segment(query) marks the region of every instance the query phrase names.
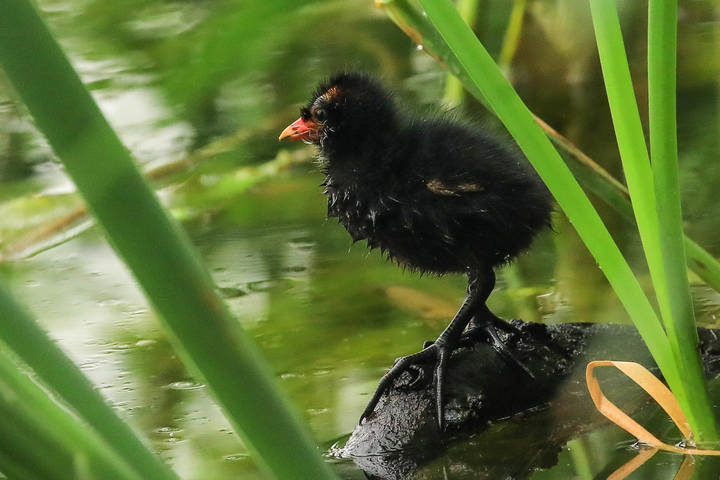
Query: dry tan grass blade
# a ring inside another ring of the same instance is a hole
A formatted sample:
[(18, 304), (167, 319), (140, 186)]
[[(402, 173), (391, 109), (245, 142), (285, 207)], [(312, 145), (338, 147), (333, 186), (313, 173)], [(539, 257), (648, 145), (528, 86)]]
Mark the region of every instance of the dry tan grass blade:
[[(657, 453), (660, 449), (652, 447), (643, 449), (633, 458), (610, 475), (606, 480), (623, 480), (644, 464)], [(690, 480), (694, 472), (695, 464), (693, 455), (687, 455), (676, 473), (674, 480)]]
[(660, 449), (655, 448), (646, 448), (640, 450), (638, 454), (607, 477), (607, 480), (622, 480), (626, 478), (637, 469), (642, 466), (645, 462), (654, 456)]
[(662, 450), (689, 455), (711, 455), (720, 456), (720, 450), (706, 450), (669, 445), (662, 442), (631, 418), (605, 397), (594, 374), (594, 369), (598, 367), (613, 366), (621, 371), (649, 394), (668, 414), (686, 439), (692, 441), (693, 435), (686, 418), (672, 392), (656, 377), (641, 365), (633, 362), (609, 361), (595, 361), (588, 363), (586, 369), (586, 382), (592, 399), (599, 412), (636, 438), (642, 443)]

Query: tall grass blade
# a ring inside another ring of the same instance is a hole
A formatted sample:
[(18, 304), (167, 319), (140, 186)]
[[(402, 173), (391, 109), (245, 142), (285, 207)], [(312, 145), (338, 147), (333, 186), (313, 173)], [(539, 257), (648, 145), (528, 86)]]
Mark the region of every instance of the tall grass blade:
[(120, 419), (80, 370), (49, 337), (27, 312), (18, 305), (6, 289), (0, 284), (0, 341), (4, 343), (29, 366), (33, 369), (46, 386), (53, 390), (111, 445), (141, 474), (154, 478), (171, 480), (177, 478), (171, 470), (151, 453), (125, 422)]
[(74, 470), (72, 463), (72, 454), (48, 439), (46, 434), (37, 432), (15, 415), (12, 411), (4, 412), (0, 411), (7, 420), (0, 425), (0, 472), (12, 479), (64, 480), (73, 478)]
[(35, 468), (32, 469), (26, 468), (14, 455), (8, 454), (4, 451), (0, 451), (0, 472), (3, 472), (3, 480), (6, 478), (14, 479), (33, 480), (54, 480), (54, 478), (58, 478), (60, 480), (64, 480), (63, 477), (53, 477), (45, 475), (41, 475)]
[(648, 77), (650, 142), (659, 225), (659, 238), (663, 263), (666, 274), (668, 302), (671, 309), (673, 321), (665, 326), (675, 353), (684, 363), (683, 368), (687, 370), (686, 381), (703, 421), (696, 431), (699, 440), (717, 440), (717, 434), (704, 379), (704, 372), (698, 353), (698, 338), (692, 301), (686, 271), (686, 259), (683, 235), (681, 202), (678, 177), (676, 100), (677, 0), (650, 0), (648, 22)]
[(419, 0), (428, 16), (457, 58), (461, 67), (481, 92), (545, 182), (595, 258), (633, 320), (660, 368), (671, 383), (676, 383), (680, 377), (673, 360), (665, 334), (657, 317), (635, 277), (594, 208), (547, 137), (534, 120), (532, 115), (479, 41), (459, 16), (449, 0)]
[[(464, 89), (461, 81), (454, 75), (447, 73), (445, 83), (445, 91), (443, 97), (443, 103), (451, 108), (462, 104), (464, 96)], [(461, 17), (471, 28), (474, 25), (477, 14), (479, 0), (458, 0), (457, 7)]]
[[(140, 480), (144, 477), (139, 474), (114, 451), (111, 447), (92, 430), (81, 423), (66, 410), (53, 401), (43, 390), (22, 373), (4, 352), (0, 349), (0, 410), (3, 420), (0, 432), (9, 427), (9, 431), (3, 432), (3, 440), (22, 442), (23, 438), (36, 437), (52, 444), (49, 448), (41, 448), (42, 442), (33, 442), (35, 445), (26, 445), (21, 450), (30, 456), (40, 452), (45, 459), (39, 460), (52, 468), (48, 461), (66, 456), (65, 464), (61, 463), (55, 468), (66, 468), (70, 466), (74, 469), (80, 466), (92, 472), (96, 478), (131, 480)], [(13, 426), (21, 428), (16, 428), (17, 435), (11, 435)], [(69, 478), (78, 478), (75, 474)]]
[[(700, 438), (712, 439), (716, 437), (712, 412), (704, 381), (704, 376), (697, 349), (697, 333), (694, 342), (686, 336), (682, 338), (678, 337), (673, 308), (671, 301), (670, 282), (660, 242), (660, 231), (653, 174), (651, 167), (626, 57), (615, 0), (590, 0), (591, 10), (599, 54), (619, 150), (635, 216), (658, 302), (675, 362), (683, 374), (678, 384), (671, 384), (673, 392), (677, 397), (693, 429)], [(684, 258), (683, 254), (673, 273), (684, 278), (686, 291), (689, 298)], [(681, 229), (678, 233), (679, 252), (683, 252)], [(676, 136), (673, 116), (672, 131), (665, 130), (663, 134)], [(666, 250), (668, 255), (676, 255), (677, 251)], [(695, 330), (694, 319), (691, 314), (691, 328)]]
[(57, 443), (45, 433), (39, 431), (31, 425), (17, 412), (0, 410), (4, 420), (0, 425), (0, 471), (13, 478), (11, 472), (17, 470), (23, 470), (31, 474), (27, 476), (17, 476), (21, 479), (37, 477), (49, 480), (57, 479), (61, 480), (72, 478), (74, 473), (73, 460), (73, 455), (68, 449)]
[(667, 322), (672, 316), (666, 294), (659, 294), (668, 288), (659, 245), (658, 226), (653, 178), (638, 109), (631, 80), (616, 8), (614, 0), (590, 0), (593, 21), (600, 59), (625, 177), (649, 268), (658, 299), (663, 320)]
[(689, 237), (683, 236), (687, 263), (689, 268), (694, 272), (709, 286), (720, 292), (720, 271), (716, 268), (717, 264), (717, 259), (708, 252)]
[(183, 360), (204, 379), (261, 467), (278, 478), (302, 478), (325, 479), (335, 478), (277, 388), (268, 365), (219, 297), (209, 276), (184, 234), (161, 207), (154, 193), (144, 181), (128, 153), (102, 115), (63, 53), (28, 0), (5, 0), (0, 18), (0, 59), (9, 78), (64, 165), (115, 248), (127, 264), (166, 326)]
[(527, 4), (527, 0), (513, 0), (513, 5), (507, 29), (504, 37), (501, 51), (498, 58), (498, 63), (501, 69), (508, 70), (517, 50), (521, 36)]

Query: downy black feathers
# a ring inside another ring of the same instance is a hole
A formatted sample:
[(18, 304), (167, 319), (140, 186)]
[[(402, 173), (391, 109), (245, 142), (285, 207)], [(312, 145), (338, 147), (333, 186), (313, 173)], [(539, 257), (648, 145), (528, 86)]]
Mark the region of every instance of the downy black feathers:
[(369, 246), (380, 249), (390, 257), (413, 269), (438, 273), (457, 272), (490, 268), (506, 262), (529, 245), (539, 231), (550, 225), (551, 199), (549, 192), (517, 149), (511, 148), (481, 128), (442, 117), (416, 117), (401, 113), (397, 108), (391, 94), (372, 77), (356, 73), (343, 73), (322, 83), (301, 113), (310, 129), (308, 140), (318, 145), (325, 175), (325, 192), (328, 197), (328, 215), (337, 218), (355, 240), (367, 240)]

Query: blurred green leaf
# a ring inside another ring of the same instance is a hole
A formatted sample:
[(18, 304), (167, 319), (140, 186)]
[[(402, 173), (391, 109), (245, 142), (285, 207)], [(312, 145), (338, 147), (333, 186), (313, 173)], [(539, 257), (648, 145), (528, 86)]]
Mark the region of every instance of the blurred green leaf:
[[(320, 459), (316, 449), (277, 389), (268, 366), (216, 293), (214, 285), (185, 236), (162, 208), (153, 192), (144, 181), (128, 153), (106, 121), (34, 9), (26, 0), (9, 0), (0, 19), (0, 58), (8, 76), (57, 154), (116, 249), (126, 262), (170, 331), (184, 360), (201, 374), (260, 464), (279, 478), (333, 478), (332, 470)], [(52, 86), (45, 80), (49, 76), (53, 78)]]

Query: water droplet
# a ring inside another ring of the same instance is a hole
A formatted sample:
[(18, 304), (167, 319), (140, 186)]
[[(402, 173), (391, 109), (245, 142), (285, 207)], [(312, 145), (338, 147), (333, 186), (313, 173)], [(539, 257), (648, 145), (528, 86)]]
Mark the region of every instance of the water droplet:
[(299, 250), (304, 251), (308, 251), (313, 249), (315, 245), (312, 237), (306, 236), (301, 237), (297, 237), (292, 239), (288, 242), (290, 246), (292, 246)]
[(308, 414), (313, 415), (319, 415), (327, 412), (330, 410), (327, 408), (323, 408), (319, 409), (307, 409)]
[(110, 307), (114, 306), (121, 305), (123, 302), (117, 299), (107, 299), (105, 300), (99, 301), (97, 305), (101, 307)]
[(163, 426), (165, 427), (160, 427), (154, 430), (154, 433), (164, 436), (164, 441), (170, 443), (175, 443), (183, 440), (180, 434), (184, 431), (180, 428), (169, 426)]
[(262, 280), (260, 281), (250, 282), (246, 285), (249, 290), (253, 292), (265, 292), (270, 290), (275, 284), (275, 282), (268, 280)]
[(177, 427), (167, 426), (162, 426), (164, 427), (159, 427), (153, 430), (155, 433), (171, 435), (175, 435), (183, 430)]
[(221, 287), (220, 290), (221, 293), (224, 298), (236, 298), (245, 296), (249, 293), (239, 288), (235, 287)]
[(424, 49), (423, 45), (420, 44), (416, 46), (416, 50), (420, 51), (424, 50)]
[(172, 382), (164, 387), (171, 390), (192, 390), (201, 389), (205, 387), (205, 385), (189, 381), (178, 381), (176, 382)]
[[(117, 344), (111, 344), (106, 346), (101, 352), (102, 354), (107, 355), (124, 352), (130, 349), (132, 345), (126, 344), (115, 343)], [(118, 363), (120, 362), (115, 362)]]
[(89, 361), (91, 362), (87, 362), (80, 364), (80, 369), (84, 371), (88, 371), (96, 369), (100, 367), (102, 363), (95, 361)]
[(288, 241), (292, 244), (301, 244), (312, 243), (313, 241), (312, 237), (308, 236), (298, 236), (293, 238)]
[(284, 272), (291, 273), (298, 273), (303, 272), (307, 270), (307, 267), (303, 266), (290, 266), (292, 267), (287, 267), (283, 269)]
[(231, 462), (244, 460), (248, 458), (248, 454), (244, 453), (235, 453), (237, 454), (232, 454), (224, 456), (223, 459), (227, 461), (231, 461)]

